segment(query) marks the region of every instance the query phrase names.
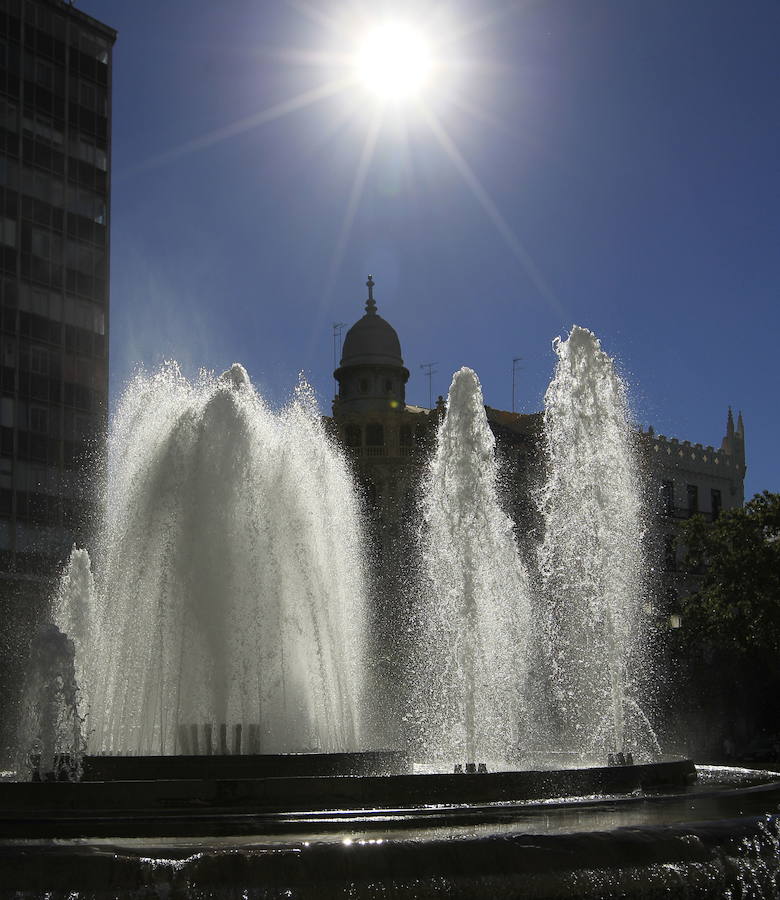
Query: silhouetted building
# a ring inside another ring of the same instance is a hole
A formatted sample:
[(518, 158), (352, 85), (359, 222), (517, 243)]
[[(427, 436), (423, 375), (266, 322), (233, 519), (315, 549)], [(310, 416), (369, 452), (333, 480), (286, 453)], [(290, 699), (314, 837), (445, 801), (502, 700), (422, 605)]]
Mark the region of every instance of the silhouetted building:
[[(103, 434), (107, 415), (111, 65), (115, 31), (60, 0), (0, 0), (0, 334), (0, 613), (5, 623), (33, 616), (74, 540), (80, 534), (89, 507), (78, 473), (94, 453), (96, 439)], [(6, 626), (4, 644), (11, 640)]]
[(685, 560), (685, 547), (677, 540), (680, 523), (698, 514), (713, 522), (725, 511), (742, 506), (744, 502), (744, 478), (746, 469), (744, 423), (740, 412), (736, 428), (730, 407), (727, 415), (726, 432), (718, 448), (655, 434), (653, 427), (639, 433), (639, 440), (650, 475), (651, 500), (654, 504), (654, 535), (657, 569), (661, 574), (663, 601), (662, 613), (666, 616), (680, 615), (679, 598), (697, 589), (697, 581), (702, 572), (689, 569)]
[[(369, 275), (366, 313), (346, 334), (339, 368), (334, 373), (339, 388), (333, 406), (332, 427), (350, 452), (374, 516), (375, 546), (379, 558), (375, 571), (384, 572), (380, 599), (397, 593), (393, 583), (408, 577), (398, 567), (412, 556), (402, 542), (414, 539), (407, 528), (414, 515), (417, 489), (426, 452), (433, 444), (436, 426), (445, 406), (442, 397), (434, 410), (405, 404), (405, 388), (410, 373), (403, 363), (398, 335), (389, 323), (378, 315), (373, 293), (374, 281)], [(743, 505), (745, 465), (744, 424), (740, 413), (736, 426), (729, 409), (726, 432), (719, 449), (655, 434), (652, 428), (637, 433), (637, 445), (643, 457), (651, 519), (649, 550), (655, 570), (662, 573), (657, 585), (662, 601), (656, 613), (664, 618), (677, 611), (677, 598), (695, 586), (696, 573), (687, 571), (683, 563), (684, 549), (677, 544), (678, 523), (698, 512), (714, 520), (723, 511)], [(494, 435), (505, 478), (505, 498), (515, 522), (522, 550), (530, 551), (540, 534), (534, 492), (544, 474), (543, 413), (521, 414), (485, 407), (487, 418)]]

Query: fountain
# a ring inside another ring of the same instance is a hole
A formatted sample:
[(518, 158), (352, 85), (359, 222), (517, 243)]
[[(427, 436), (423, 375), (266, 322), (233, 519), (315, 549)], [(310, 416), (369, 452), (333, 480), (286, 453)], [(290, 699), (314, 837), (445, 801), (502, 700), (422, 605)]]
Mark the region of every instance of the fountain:
[(497, 502), (495, 440), (487, 421), (480, 383), (474, 371), (464, 368), (453, 375), (446, 410), (423, 489), (423, 519), (422, 548), (424, 580), (421, 590), (416, 679), (418, 690), (413, 708), (421, 735), (419, 752), (426, 758), (451, 764), (464, 752), (467, 765), (479, 760), (492, 768), (503, 767), (516, 755), (523, 723), (526, 646), (530, 616), (528, 579), (516, 549), (512, 521)]
[(18, 772), (34, 781), (43, 779), (77, 781), (81, 778), (81, 759), (84, 747), (82, 728), (83, 718), (79, 712), (79, 694), (76, 673), (74, 643), (53, 624), (44, 624), (38, 630), (31, 643), (28, 675), (23, 696), (17, 766)]
[[(773, 773), (699, 768), (699, 784), (691, 761), (661, 759), (640, 709), (647, 651), (642, 625), (641, 503), (622, 386), (592, 333), (577, 328), (557, 345), (559, 365), (546, 399), (545, 438), (550, 472), (539, 502), (546, 526), (536, 574), (526, 574), (497, 494), (492, 436), (486, 426), (479, 382), (469, 369), (456, 373), (426, 484), (421, 542), (425, 579), (417, 627), (422, 649), (414, 717), (428, 762), (490, 761), (490, 772), (414, 772), (403, 754), (342, 753), (365, 749), (361, 710), (373, 699), (362, 696), (363, 595), (359, 510), (345, 461), (324, 434), (305, 386), (279, 415), (269, 412), (241, 367), (190, 384), (172, 367), (135, 379), (118, 409), (111, 440), (104, 518), (92, 565), (85, 551), (75, 550), (55, 603), (52, 641), (63, 649), (58, 675), (41, 674), (39, 733), (55, 721), (68, 725), (73, 757), (87, 734), (82, 782), (0, 784), (0, 858), (5, 884), (26, 894), (65, 889), (87, 898), (111, 894), (245, 896), (626, 896), (652, 891), (713, 896), (740, 889), (744, 896), (777, 896), (780, 783)], [(577, 753), (576, 763), (563, 770), (510, 768), (529, 720), (551, 747)], [(539, 667), (551, 687), (545, 701), (525, 696), (526, 667)], [(220, 741), (194, 747), (192, 725), (220, 731)], [(605, 754), (636, 752), (638, 765), (605, 766)], [(42, 755), (56, 753), (56, 738), (37, 745)], [(30, 854), (45, 858), (46, 866), (29, 866)]]
[(661, 751), (639, 703), (631, 693), (641, 689), (649, 654), (647, 616), (644, 610), (648, 603), (647, 566), (643, 547), (645, 507), (624, 386), (596, 337), (588, 330), (574, 326), (568, 339), (553, 342), (559, 361), (545, 397), (544, 436), (548, 475), (540, 492), (539, 503), (546, 531), (538, 551), (541, 587), (536, 607), (537, 630), (543, 637), (542, 651), (551, 691), (546, 709), (537, 711), (560, 746), (585, 759), (604, 759), (610, 753)]
[(204, 375), (192, 385), (171, 365), (154, 376), (136, 376), (117, 410), (110, 443), (104, 519), (97, 531), (95, 583), (86, 551), (75, 549), (54, 607), (55, 621), (75, 643), (82, 705), (89, 710), (88, 749), (89, 753), (170, 755), (194, 750), (193, 724), (205, 725), (200, 741), (225, 731), (247, 751), (270, 753), (295, 750), (347, 751), (359, 748), (364, 589), (357, 506), (344, 461), (324, 435), (309, 388), (301, 384), (292, 403), (278, 415), (271, 413), (252, 387), (244, 368), (236, 365), (218, 379)]

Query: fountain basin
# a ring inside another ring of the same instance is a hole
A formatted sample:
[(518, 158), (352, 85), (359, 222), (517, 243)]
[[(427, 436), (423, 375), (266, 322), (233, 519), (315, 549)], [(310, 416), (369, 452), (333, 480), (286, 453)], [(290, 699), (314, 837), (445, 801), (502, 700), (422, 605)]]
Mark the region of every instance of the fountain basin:
[(495, 804), (509, 805), (567, 797), (622, 796), (665, 788), (682, 789), (697, 777), (691, 760), (670, 760), (642, 765), (582, 768), (545, 771), (511, 771), (480, 774), (404, 774), (409, 762), (403, 753), (372, 752), (349, 754), (287, 754), (268, 757), (86, 757), (82, 782), (16, 782), (0, 784), (0, 837), (59, 837), (264, 834), (277, 831), (284, 816), (286, 829), (343, 827), (344, 817), (359, 815), (370, 824), (372, 817), (400, 815), (428, 822), (445, 810), (444, 819), (474, 814), (474, 807), (484, 810)]
[[(742, 778), (708, 778), (702, 783), (628, 795), (564, 797), (515, 801), (324, 809), (281, 812), (261, 809), (251, 812), (222, 795), (219, 805), (154, 811), (143, 837), (130, 837), (120, 831), (132, 806), (111, 812), (108, 799), (101, 801), (102, 819), (113, 823), (103, 837), (59, 839), (11, 837), (8, 830), (0, 841), (0, 862), (5, 890), (38, 893), (55, 890), (77, 891), (82, 899), (141, 893), (145, 896), (284, 897), (443, 897), (503, 896), (546, 897), (723, 896), (728, 889), (740, 896), (776, 897), (778, 871), (778, 804), (780, 800), (780, 774), (742, 772)], [(13, 815), (5, 788), (98, 789), (105, 785), (97, 782), (81, 784), (3, 785), (3, 822), (9, 827)], [(230, 833), (202, 830), (199, 837), (186, 831), (186, 823), (219, 828), (230, 822)], [(328, 781), (364, 781), (362, 776), (323, 776)], [(453, 776), (465, 785), (471, 780), (484, 783), (485, 776)], [(396, 787), (405, 779), (427, 776), (389, 776)], [(164, 836), (165, 824), (174, 825), (178, 836)], [(132, 812), (131, 825), (137, 831), (142, 819)], [(64, 825), (66, 810), (62, 805), (59, 826)], [(282, 779), (285, 790), (296, 779)], [(134, 785), (125, 782), (128, 798)]]

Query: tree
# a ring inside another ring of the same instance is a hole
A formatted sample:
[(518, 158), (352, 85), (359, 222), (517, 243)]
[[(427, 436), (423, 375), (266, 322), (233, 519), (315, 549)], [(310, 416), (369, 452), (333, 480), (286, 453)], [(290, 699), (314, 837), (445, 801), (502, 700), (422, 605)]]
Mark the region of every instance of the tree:
[(698, 589), (682, 600), (684, 631), (688, 643), (710, 644), (713, 649), (733, 652), (740, 656), (755, 654), (762, 658), (775, 657), (780, 649), (780, 495), (766, 491), (755, 496), (743, 507), (725, 512), (714, 522), (708, 523), (699, 515), (682, 524), (680, 539), (687, 547), (687, 562), (691, 571), (702, 571)]
[(682, 627), (670, 632), (670, 711), (678, 710), (681, 728), (702, 756), (716, 759), (734, 754), (747, 758), (775, 759), (776, 750), (770, 749), (780, 740), (777, 723), (780, 717), (780, 494), (765, 492), (754, 497), (744, 507), (724, 512), (714, 523), (697, 516), (682, 524), (678, 538), (687, 548), (687, 564), (695, 588), (681, 600)]

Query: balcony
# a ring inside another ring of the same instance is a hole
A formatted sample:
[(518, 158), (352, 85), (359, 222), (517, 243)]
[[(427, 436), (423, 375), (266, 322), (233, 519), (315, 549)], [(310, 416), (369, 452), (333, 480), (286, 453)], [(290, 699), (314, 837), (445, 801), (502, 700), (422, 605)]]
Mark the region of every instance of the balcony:
[(692, 510), (687, 507), (681, 507), (665, 505), (658, 510), (658, 514), (663, 517), (683, 520), (684, 519), (688, 519), (695, 515), (700, 514), (702, 510)]
[(413, 446), (390, 447), (384, 446), (352, 446), (347, 448), (355, 457), (370, 458), (384, 457), (391, 458), (410, 458), (414, 456), (416, 448)]

